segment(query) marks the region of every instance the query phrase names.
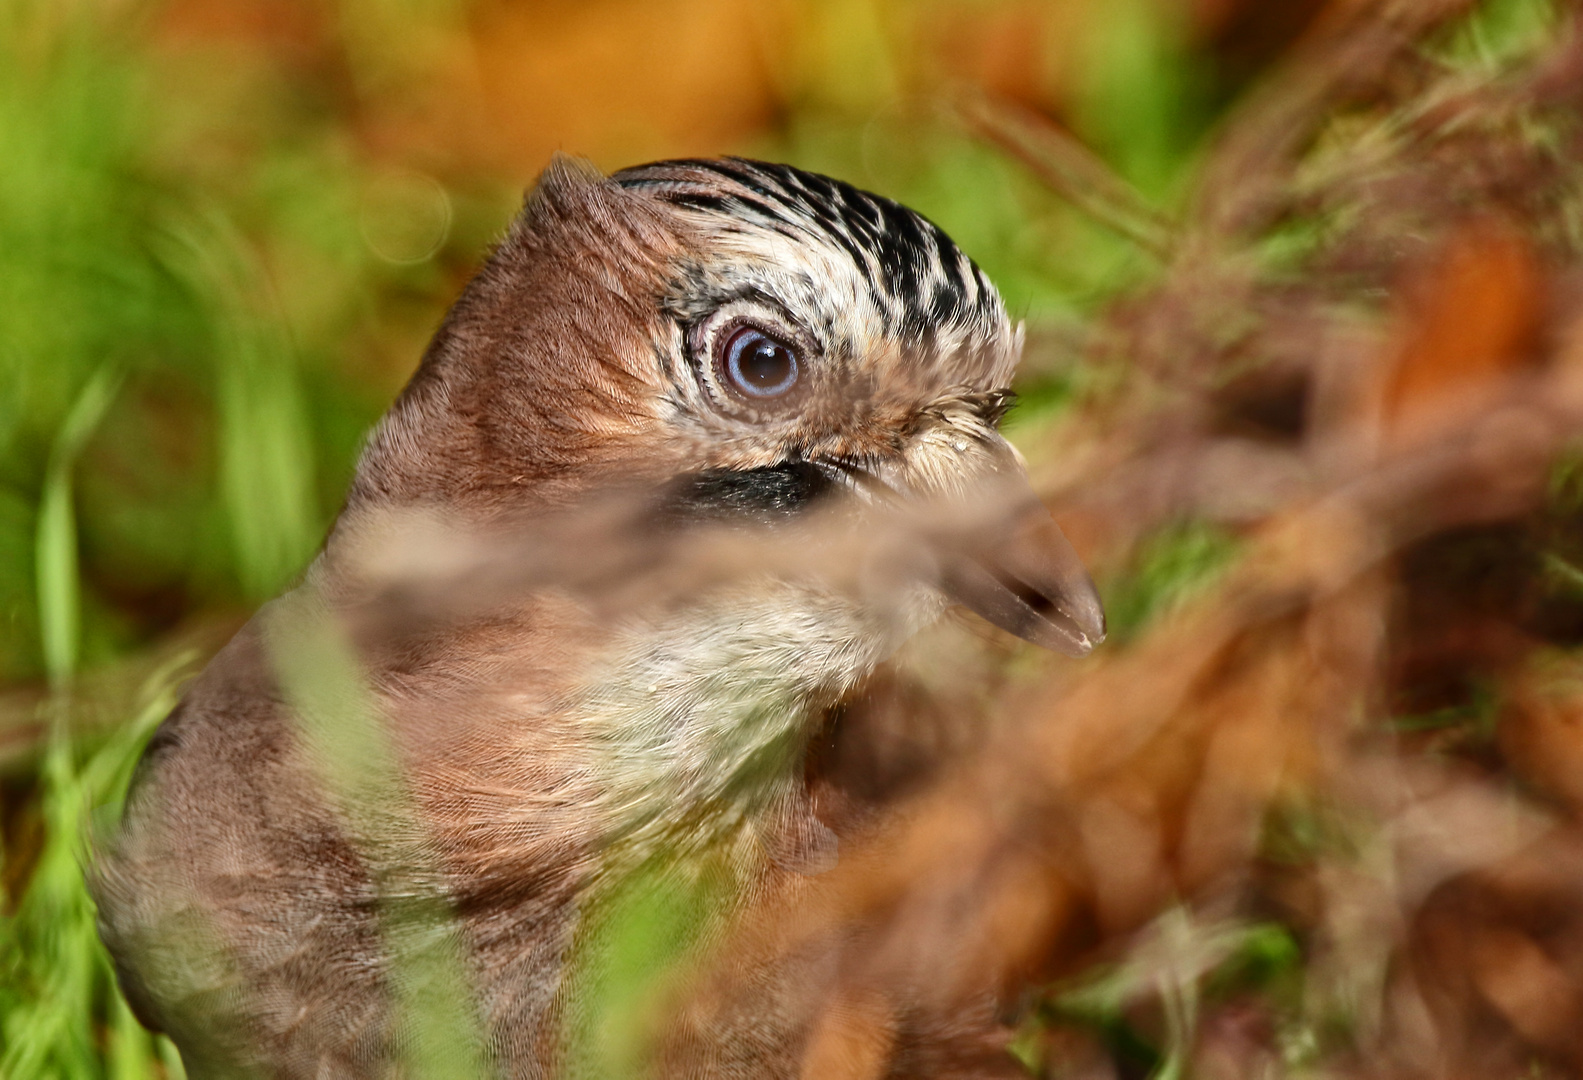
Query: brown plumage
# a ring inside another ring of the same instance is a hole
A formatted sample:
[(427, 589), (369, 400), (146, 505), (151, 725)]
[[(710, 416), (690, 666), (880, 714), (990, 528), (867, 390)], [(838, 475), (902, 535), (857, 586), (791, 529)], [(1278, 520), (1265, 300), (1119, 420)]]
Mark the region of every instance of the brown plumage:
[[(1020, 343), (989, 281), (936, 227), (902, 207), (808, 172), (738, 160), (659, 163), (604, 177), (564, 158), (551, 165), (508, 234), (448, 315), (415, 376), (370, 440), (341, 517), (301, 589), (265, 609), (206, 669), (148, 747), (122, 825), (94, 873), (103, 934), (138, 1014), (176, 1039), (192, 1076), (368, 1077), (386, 1075), (405, 1046), (385, 931), (392, 902), (451, 910), (491, 1069), (518, 1078), (583, 1072), (572, 1046), (587, 1008), (576, 964), (598, 952), (600, 906), (643, 875), (710, 886), (716, 921), (759, 891), (806, 888), (836, 855), (836, 840), (808, 806), (800, 761), (825, 709), (853, 691), (900, 641), (954, 598), (1033, 641), (1081, 654), (1104, 634), (1094, 592), (996, 430)], [(311, 653), (314, 611), (350, 637), (393, 773), (353, 760), (326, 763), (289, 670)], [(776, 971), (730, 1029), (688, 1033), (687, 1075), (764, 1076), (794, 1071), (800, 1031), (774, 1008)], [(912, 1035), (913, 1075), (967, 1075), (979, 1042), (935, 1018)], [(333, 777), (390, 788), (361, 803)]]

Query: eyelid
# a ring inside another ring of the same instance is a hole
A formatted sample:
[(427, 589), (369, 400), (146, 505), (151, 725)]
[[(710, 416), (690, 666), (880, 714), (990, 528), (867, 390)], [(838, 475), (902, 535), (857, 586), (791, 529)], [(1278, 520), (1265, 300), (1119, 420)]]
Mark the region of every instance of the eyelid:
[(692, 324), (688, 332), (689, 346), (695, 360), (711, 349), (719, 333), (729, 333), (736, 325), (751, 324), (793, 347), (804, 360), (824, 354), (823, 343), (775, 297), (758, 289), (749, 289), (719, 303), (709, 312)]

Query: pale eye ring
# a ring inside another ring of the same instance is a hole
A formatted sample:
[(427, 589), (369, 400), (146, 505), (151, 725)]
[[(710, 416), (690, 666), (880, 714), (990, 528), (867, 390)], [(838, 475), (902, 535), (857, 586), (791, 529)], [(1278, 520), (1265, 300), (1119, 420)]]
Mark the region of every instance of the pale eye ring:
[(791, 345), (753, 325), (743, 325), (725, 337), (718, 353), (718, 366), (722, 377), (734, 391), (750, 399), (762, 400), (782, 397), (797, 385), (801, 375), (797, 353)]

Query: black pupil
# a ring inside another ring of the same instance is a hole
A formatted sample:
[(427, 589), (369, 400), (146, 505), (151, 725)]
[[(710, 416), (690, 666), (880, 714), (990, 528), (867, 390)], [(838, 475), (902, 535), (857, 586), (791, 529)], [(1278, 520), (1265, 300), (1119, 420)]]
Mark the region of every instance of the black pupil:
[(745, 391), (756, 396), (768, 396), (783, 393), (793, 385), (797, 376), (796, 360), (789, 347), (757, 331), (744, 331), (730, 350), (729, 369), (734, 381)]
[(789, 374), (792, 361), (788, 350), (763, 338), (749, 346), (741, 366), (743, 376), (748, 382), (761, 389), (770, 389), (784, 382)]

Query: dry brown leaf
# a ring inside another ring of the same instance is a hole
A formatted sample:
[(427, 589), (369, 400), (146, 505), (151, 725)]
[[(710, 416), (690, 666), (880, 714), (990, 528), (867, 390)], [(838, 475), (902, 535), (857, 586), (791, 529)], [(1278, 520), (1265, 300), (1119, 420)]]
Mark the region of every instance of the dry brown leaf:
[(1403, 338), (1384, 391), (1384, 419), (1388, 445), (1397, 450), (1446, 434), (1491, 404), (1504, 388), (1504, 377), (1532, 362), (1544, 301), (1544, 283), (1532, 249), (1520, 232), (1500, 222), (1486, 221), (1473, 224), (1454, 236), (1432, 268), (1419, 280), (1408, 284)]

